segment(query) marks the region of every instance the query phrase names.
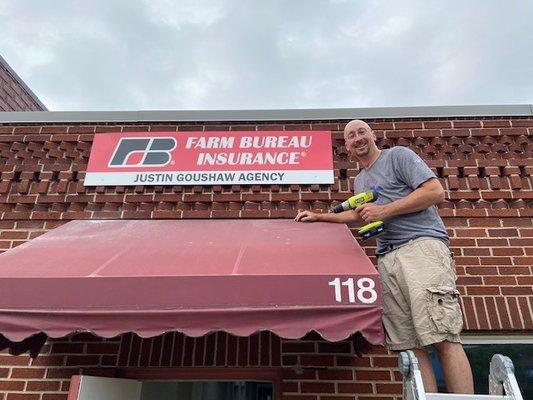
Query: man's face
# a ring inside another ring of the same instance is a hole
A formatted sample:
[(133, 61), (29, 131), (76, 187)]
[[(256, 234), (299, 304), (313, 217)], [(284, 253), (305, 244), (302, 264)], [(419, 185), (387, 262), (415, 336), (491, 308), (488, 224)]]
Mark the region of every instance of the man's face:
[(375, 146), (375, 136), (369, 126), (362, 122), (351, 122), (346, 125), (344, 132), (345, 146), (350, 154), (358, 158), (364, 158), (372, 151)]

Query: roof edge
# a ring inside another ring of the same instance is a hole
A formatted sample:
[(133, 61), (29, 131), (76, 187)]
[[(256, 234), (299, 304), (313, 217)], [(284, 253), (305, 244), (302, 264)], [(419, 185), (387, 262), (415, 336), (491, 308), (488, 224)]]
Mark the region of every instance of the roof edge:
[(48, 112), (48, 111), (47, 107), (43, 104), (35, 94), (26, 84), (20, 77), (10, 66), (4, 58), (0, 55), (0, 63), (12, 76), (24, 89), (30, 96), (43, 110), (43, 112)]
[(341, 108), (319, 109), (278, 109), (234, 110), (161, 110), (139, 111), (42, 111), (20, 112), (0, 112), (0, 123), (48, 123), (127, 122), (193, 122), (200, 121), (204, 122), (243, 121), (277, 121), (330, 120), (348, 120), (356, 118), (367, 119), (416, 118), (473, 117), (486, 117), (533, 116), (533, 105), (529, 104), (515, 105), (477, 105), (443, 106), (390, 107), (378, 108)]

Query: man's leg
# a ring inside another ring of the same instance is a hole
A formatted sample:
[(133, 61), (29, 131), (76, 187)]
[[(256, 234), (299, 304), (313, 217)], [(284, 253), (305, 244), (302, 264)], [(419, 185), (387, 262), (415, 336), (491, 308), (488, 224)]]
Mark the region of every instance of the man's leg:
[(439, 357), (443, 373), (447, 388), (450, 393), (474, 394), (474, 390), (472, 373), (470, 365), (461, 343), (457, 343), (446, 341), (434, 344), (434, 345)]
[(434, 393), (438, 392), (436, 380), (434, 373), (432, 364), (426, 349), (424, 348), (415, 348), (411, 349), (414, 353), (418, 360), (424, 386), (424, 391), (430, 393)]

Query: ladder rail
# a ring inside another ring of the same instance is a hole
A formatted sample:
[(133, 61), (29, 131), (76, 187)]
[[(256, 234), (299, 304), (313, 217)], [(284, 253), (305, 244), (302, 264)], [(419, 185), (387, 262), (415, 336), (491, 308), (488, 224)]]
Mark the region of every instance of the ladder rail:
[(403, 376), (403, 400), (523, 400), (514, 372), (514, 366), (510, 358), (496, 353), (492, 358), (489, 368), (489, 394), (485, 395), (467, 394), (426, 393), (424, 388), (419, 364), (414, 352), (409, 350), (400, 352), (398, 356), (398, 366)]
[(489, 394), (496, 395), (503, 395), (504, 393), (509, 396), (514, 400), (523, 400), (514, 372), (514, 365), (512, 361), (509, 357), (499, 354), (495, 354), (491, 360), (489, 370)]
[(513, 400), (513, 398), (509, 396), (504, 396), (485, 394), (473, 394), (475, 395), (467, 394), (460, 394), (438, 393), (428, 393), (425, 400), (486, 400)]

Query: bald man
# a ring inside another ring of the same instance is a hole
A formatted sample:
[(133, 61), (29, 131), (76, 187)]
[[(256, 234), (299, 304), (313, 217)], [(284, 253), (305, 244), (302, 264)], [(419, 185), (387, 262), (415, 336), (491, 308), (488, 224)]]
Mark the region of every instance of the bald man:
[(385, 227), (384, 233), (377, 237), (376, 253), (383, 295), (383, 320), (389, 349), (397, 351), (413, 350), (420, 363), (425, 390), (429, 392), (437, 392), (437, 385), (431, 362), (426, 347), (433, 345), (440, 359), (448, 391), (452, 393), (473, 393), (473, 382), (471, 368), (461, 343), (459, 335), (462, 329), (462, 315), (455, 283), (456, 279), (455, 266), (449, 247), (449, 239), (442, 220), (438, 214), (436, 205), (444, 200), (444, 191), (439, 181), (429, 167), (410, 149), (400, 146), (382, 150), (377, 147), (375, 134), (367, 123), (361, 120), (353, 120), (346, 125), (344, 131), (345, 144), (349, 154), (357, 159), (362, 168), (355, 181), (354, 188), (355, 194), (371, 190), (379, 193), (377, 202), (362, 205), (355, 209), (339, 213), (315, 213), (308, 210), (299, 212), (294, 220), (305, 222), (323, 221), (328, 222), (364, 224), (378, 220), (384, 221)]

